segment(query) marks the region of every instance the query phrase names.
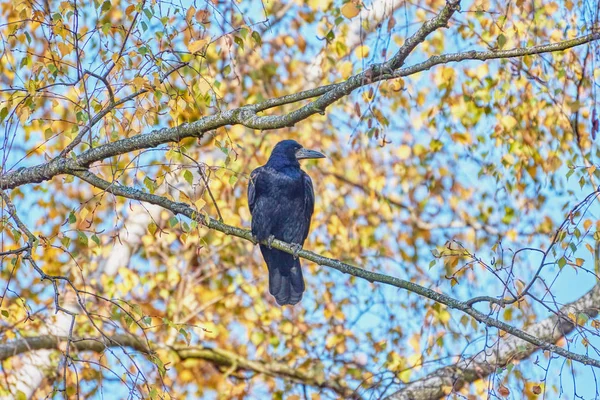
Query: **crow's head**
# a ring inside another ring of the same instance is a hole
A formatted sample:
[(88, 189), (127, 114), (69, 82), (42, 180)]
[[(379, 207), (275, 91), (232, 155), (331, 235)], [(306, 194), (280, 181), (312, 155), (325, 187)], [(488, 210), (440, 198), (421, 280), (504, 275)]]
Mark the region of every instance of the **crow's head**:
[(269, 164), (288, 165), (299, 165), (298, 160), (303, 159), (310, 159), (325, 158), (325, 155), (317, 151), (306, 149), (297, 142), (293, 140), (284, 140), (276, 144), (269, 159)]

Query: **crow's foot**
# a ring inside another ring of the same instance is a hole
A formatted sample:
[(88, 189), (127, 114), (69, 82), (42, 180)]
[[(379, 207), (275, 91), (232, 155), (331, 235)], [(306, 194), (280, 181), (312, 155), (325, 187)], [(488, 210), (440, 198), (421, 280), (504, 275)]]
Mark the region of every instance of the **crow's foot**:
[(294, 259), (296, 259), (298, 258), (298, 254), (301, 249), (302, 249), (302, 245), (295, 243), (291, 243), (291, 246), (293, 250), (292, 256), (293, 254)]
[(267, 240), (267, 242), (269, 249), (272, 249), (272, 244), (275, 238), (274, 235), (270, 235)]

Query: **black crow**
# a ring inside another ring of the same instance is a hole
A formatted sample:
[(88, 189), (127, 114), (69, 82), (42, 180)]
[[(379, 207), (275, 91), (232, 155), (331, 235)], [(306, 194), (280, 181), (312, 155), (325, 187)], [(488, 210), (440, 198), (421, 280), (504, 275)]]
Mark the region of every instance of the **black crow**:
[[(251, 174), (248, 190), (249, 209), (252, 215), (252, 234), (257, 240), (271, 243), (274, 238), (293, 244), (298, 252), (308, 235), (314, 207), (314, 193), (311, 178), (300, 168), (299, 159), (325, 158), (322, 153), (304, 148), (294, 140), (285, 140), (278, 143), (274, 148), (267, 163), (263, 166), (256, 168)], [(269, 271), (269, 290), (279, 305), (294, 305), (300, 301), (305, 287), (300, 262), (297, 256), (274, 249), (269, 245), (260, 244), (260, 249)]]

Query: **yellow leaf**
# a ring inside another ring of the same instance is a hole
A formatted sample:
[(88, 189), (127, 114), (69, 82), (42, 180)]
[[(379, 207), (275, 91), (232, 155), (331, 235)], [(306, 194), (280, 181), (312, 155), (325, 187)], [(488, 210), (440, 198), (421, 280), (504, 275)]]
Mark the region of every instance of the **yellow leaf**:
[(420, 335), (416, 334), (410, 338), (408, 342), (411, 348), (416, 352), (420, 352)]
[(345, 79), (349, 78), (351, 75), (353, 70), (352, 63), (348, 61), (346, 61), (341, 63), (339, 68), (338, 70), (340, 73), (342, 78)]
[(135, 11), (135, 5), (131, 4), (133, 5), (130, 5), (126, 8), (125, 13), (128, 17), (129, 16)]
[(397, 153), (400, 160), (404, 160), (408, 159), (411, 155), (411, 147), (407, 145), (404, 144), (399, 146)]
[(438, 318), (440, 322), (444, 325), (445, 325), (449, 322), (451, 317), (448, 311), (444, 310), (441, 310), (438, 315)]
[(62, 56), (64, 57), (70, 53), (72, 49), (72, 47), (66, 43), (60, 42), (57, 45)]
[(369, 47), (365, 45), (360, 45), (362, 46), (358, 46), (355, 50), (355, 54), (358, 59), (360, 59), (365, 58), (369, 56)]
[(407, 383), (410, 381), (411, 371), (412, 373), (411, 369), (407, 368), (408, 369), (405, 369), (401, 372), (398, 375), (398, 377), (402, 382)]
[(138, 76), (133, 79), (132, 83), (136, 91), (142, 88), (146, 82), (146, 80), (145, 78), (141, 76)]
[(194, 204), (197, 210), (200, 210), (205, 206), (206, 202), (204, 199), (200, 198), (194, 202)]
[(209, 41), (206, 39), (201, 39), (199, 40), (193, 41), (188, 44), (188, 50), (192, 53), (196, 53), (203, 49), (207, 43)]
[(511, 130), (517, 125), (517, 121), (513, 116), (509, 115), (505, 115), (501, 117), (500, 121), (503, 127), (507, 130)]
[(352, 2), (348, 2), (341, 7), (341, 12), (343, 16), (349, 19), (353, 18), (359, 14), (360, 13), (360, 9), (353, 3)]
[(291, 47), (293, 46), (295, 42), (294, 40), (291, 36), (287, 35), (283, 38), (283, 40), (286, 45), (286, 46)]
[(397, 92), (401, 91), (404, 87), (404, 81), (401, 79), (397, 79), (395, 80), (390, 82), (388, 85), (391, 91)]
[(588, 174), (593, 174), (596, 170), (597, 169), (596, 165), (593, 165), (588, 168), (587, 167)]
[(515, 282), (515, 285), (517, 289), (517, 293), (520, 294), (522, 293), (526, 286), (525, 282), (519, 279), (518, 278)]
[(186, 13), (186, 19), (187, 21), (191, 21), (194, 16), (196, 12), (196, 9), (192, 6), (191, 6)]
[(451, 135), (454, 141), (461, 144), (465, 144), (470, 145), (471, 143), (471, 136), (466, 133), (455, 133)]

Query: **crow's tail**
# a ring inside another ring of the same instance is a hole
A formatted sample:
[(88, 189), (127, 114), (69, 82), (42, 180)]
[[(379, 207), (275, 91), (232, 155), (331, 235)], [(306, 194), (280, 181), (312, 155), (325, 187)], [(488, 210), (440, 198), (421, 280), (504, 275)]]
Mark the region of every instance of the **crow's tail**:
[(269, 272), (269, 291), (275, 298), (279, 305), (295, 305), (301, 300), (305, 287), (301, 269), (300, 260), (287, 253), (274, 249), (270, 249), (264, 245), (260, 245), (261, 251), (267, 265)]

